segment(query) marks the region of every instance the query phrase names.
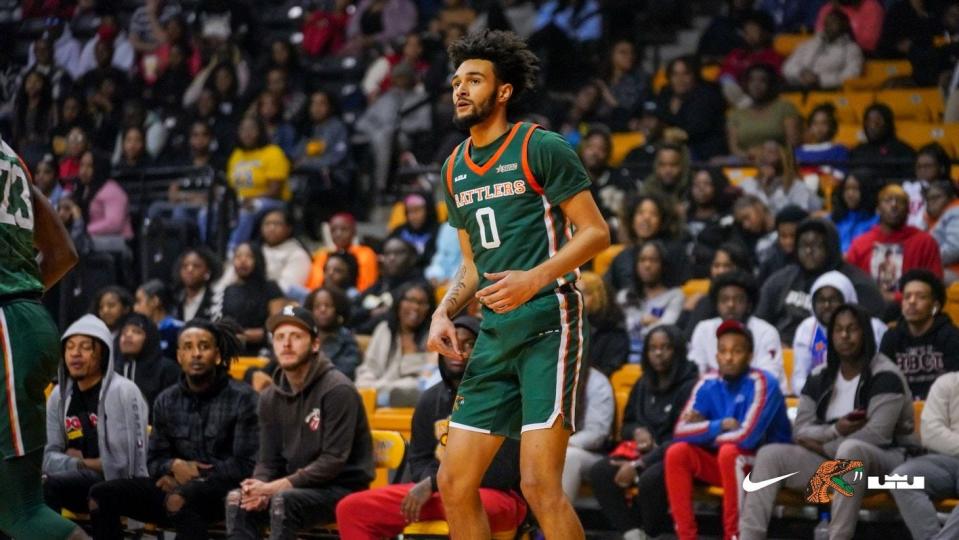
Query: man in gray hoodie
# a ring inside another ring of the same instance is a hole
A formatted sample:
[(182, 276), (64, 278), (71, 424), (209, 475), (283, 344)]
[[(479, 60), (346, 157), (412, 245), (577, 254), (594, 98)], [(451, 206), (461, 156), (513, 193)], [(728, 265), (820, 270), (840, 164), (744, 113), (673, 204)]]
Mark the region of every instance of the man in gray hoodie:
[(44, 496), (47, 504), (55, 510), (66, 508), (76, 512), (88, 512), (88, 494), (91, 487), (104, 480), (147, 475), (146, 450), (148, 407), (141, 393), (134, 383), (115, 372), (112, 361), (113, 341), (110, 331), (102, 320), (93, 315), (85, 315), (70, 326), (61, 338), (63, 357), (58, 373), (58, 383), (48, 399), (46, 422), (47, 442), (43, 456)]
[(228, 493), (226, 504), (227, 538), (250, 540), (260, 538), (258, 527), (269, 524), (271, 540), (292, 540), (298, 531), (316, 524), (334, 521), (337, 502), (352, 492), (366, 489), (374, 474), (372, 438), (361, 398), (350, 380), (336, 369), (324, 355), (319, 354), (318, 328), (311, 312), (301, 307), (288, 306), (267, 321), (279, 367), (274, 376), (274, 384), (263, 391), (259, 403), (260, 453), (252, 477), (243, 481), (240, 489)]

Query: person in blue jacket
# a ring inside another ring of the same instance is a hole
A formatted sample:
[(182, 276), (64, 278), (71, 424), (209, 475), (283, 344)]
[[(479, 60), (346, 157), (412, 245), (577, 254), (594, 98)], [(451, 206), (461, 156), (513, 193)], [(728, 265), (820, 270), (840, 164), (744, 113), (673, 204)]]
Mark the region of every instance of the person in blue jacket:
[(791, 427), (779, 381), (767, 371), (750, 367), (754, 344), (752, 335), (748, 328), (737, 320), (726, 320), (716, 331), (718, 341), (717, 362), (719, 372), (703, 376), (692, 393), (674, 429), (673, 444), (667, 449), (665, 459), (665, 480), (677, 537), (681, 540), (697, 539), (697, 525), (693, 509), (693, 480), (698, 479), (723, 488), (723, 516), (724, 539), (738, 536), (738, 501), (741, 481), (737, 462), (740, 455), (752, 455), (762, 444), (791, 441)]

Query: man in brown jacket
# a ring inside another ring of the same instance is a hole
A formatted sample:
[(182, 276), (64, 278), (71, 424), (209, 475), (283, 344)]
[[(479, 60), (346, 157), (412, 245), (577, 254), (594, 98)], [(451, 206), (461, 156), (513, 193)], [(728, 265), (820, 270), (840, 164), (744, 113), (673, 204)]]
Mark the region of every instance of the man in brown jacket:
[(261, 394), (259, 403), (260, 455), (252, 477), (242, 482), (241, 488), (228, 494), (226, 508), (228, 539), (260, 539), (259, 527), (269, 524), (271, 540), (293, 540), (297, 531), (321, 523), (334, 521), (336, 503), (351, 492), (366, 489), (373, 476), (372, 439), (361, 399), (349, 379), (336, 370), (328, 359), (319, 353), (318, 329), (311, 312), (300, 307), (288, 306), (267, 321), (267, 328), (272, 334), (274, 351), (280, 368), (274, 376), (274, 383)]

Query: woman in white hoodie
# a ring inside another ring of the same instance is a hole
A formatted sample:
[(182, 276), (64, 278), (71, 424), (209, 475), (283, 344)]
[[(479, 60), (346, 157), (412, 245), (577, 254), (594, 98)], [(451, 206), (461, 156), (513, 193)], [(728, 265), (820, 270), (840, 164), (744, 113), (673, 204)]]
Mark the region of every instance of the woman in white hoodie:
[[(791, 378), (791, 394), (799, 395), (811, 371), (825, 362), (828, 347), (827, 332), (828, 322), (837, 308), (845, 303), (858, 304), (858, 296), (852, 283), (845, 275), (837, 271), (830, 271), (823, 274), (814, 282), (810, 292), (814, 315), (808, 317), (802, 321), (795, 332), (793, 344), (793, 368)], [(871, 320), (876, 343), (880, 343), (887, 328), (885, 323), (874, 317)]]

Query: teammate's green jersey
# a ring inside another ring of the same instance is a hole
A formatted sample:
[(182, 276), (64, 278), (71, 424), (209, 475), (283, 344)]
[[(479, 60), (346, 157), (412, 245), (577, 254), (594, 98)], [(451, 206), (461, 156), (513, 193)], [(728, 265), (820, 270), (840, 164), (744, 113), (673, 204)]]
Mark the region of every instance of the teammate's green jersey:
[[(506, 133), (485, 147), (474, 147), (469, 138), (459, 145), (444, 164), (443, 173), (450, 226), (467, 231), (479, 277), (479, 290), (491, 283), (482, 274), (514, 270), (529, 270), (553, 256), (572, 236), (571, 224), (560, 208), (561, 202), (590, 187), (590, 180), (577, 154), (561, 135), (527, 123), (517, 123)], [(575, 280), (577, 276), (572, 271), (535, 295), (552, 294), (554, 288)]]
[(42, 292), (43, 288), (34, 249), (34, 217), (28, 172), (17, 154), (4, 142), (0, 140), (0, 296), (37, 292)]

